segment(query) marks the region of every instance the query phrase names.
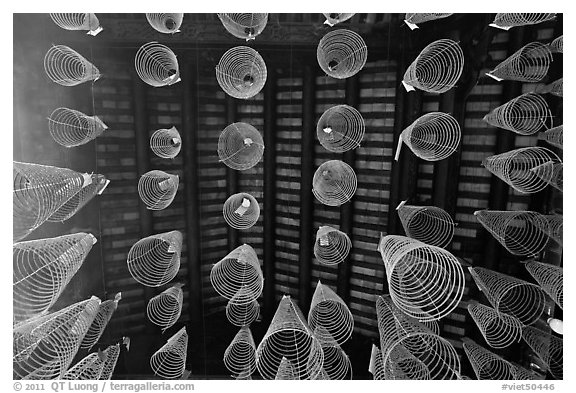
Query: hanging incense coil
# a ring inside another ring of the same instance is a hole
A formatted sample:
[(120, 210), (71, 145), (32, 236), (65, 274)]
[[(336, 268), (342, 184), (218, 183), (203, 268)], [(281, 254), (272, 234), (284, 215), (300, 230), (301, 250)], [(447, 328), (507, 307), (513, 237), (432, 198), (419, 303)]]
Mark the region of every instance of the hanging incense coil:
[(524, 325), (529, 325), (537, 321), (544, 311), (546, 304), (546, 297), (545, 293), (539, 286), (492, 270), (479, 267), (470, 267), (469, 270), (476, 284), (486, 297), (496, 312), (500, 315), (508, 315), (517, 319)]
[(218, 151), (219, 161), (223, 163), (230, 168), (237, 170), (246, 170), (255, 166), (262, 158), (264, 150), (264, 144), (263, 139), (259, 131), (254, 127), (246, 123), (237, 122), (231, 124), (224, 129), (220, 135), (218, 143)]
[(356, 14), (354, 13), (323, 13), (323, 14), (326, 19), (327, 20), (323, 23), (329, 26), (333, 26), (339, 23), (341, 23), (351, 18)]
[(550, 48), (553, 53), (563, 53), (563, 34), (555, 39), (549, 44)]
[(234, 303), (239, 305), (249, 303), (258, 298), (262, 292), (264, 281), (257, 254), (251, 246), (245, 244), (238, 247), (232, 251), (212, 267), (210, 274), (210, 280), (217, 293), (228, 300), (234, 299)]
[(493, 126), (505, 129), (521, 135), (531, 135), (541, 130), (543, 126), (552, 121), (552, 117), (547, 103), (540, 95), (533, 93), (525, 93), (494, 109), (483, 118), (484, 121)]
[(550, 373), (555, 379), (563, 380), (563, 341), (562, 339), (538, 329), (530, 326), (525, 326), (522, 331), (522, 336), (524, 340), (547, 366)]
[(452, 13), (406, 13), (404, 21), (412, 30), (418, 28), (417, 24), (424, 23), (430, 21), (446, 18), (452, 15)]
[(110, 346), (103, 351), (94, 352), (89, 354), (67, 371), (62, 378), (64, 380), (109, 380), (115, 367), (119, 353), (119, 343), (114, 346)]
[(560, 191), (563, 192), (563, 163), (559, 162), (546, 162), (531, 169), (532, 173), (539, 178)]
[(560, 245), (563, 246), (563, 216), (558, 214), (552, 214), (550, 215), (544, 215), (544, 217), (548, 222), (549, 226), (549, 230), (548, 234), (550, 237), (552, 239)]
[(293, 364), (285, 357), (283, 357), (278, 368), (276, 375), (274, 379), (277, 380), (299, 380), (298, 373)]
[(149, 210), (162, 210), (169, 206), (173, 201), (178, 190), (179, 180), (179, 176), (174, 174), (170, 174), (160, 170), (153, 170), (142, 175), (138, 183), (138, 192), (141, 199)]
[(146, 18), (151, 27), (157, 31), (161, 33), (168, 34), (173, 34), (179, 32), (181, 27), (184, 15), (183, 13), (146, 13)]
[(181, 288), (183, 284), (177, 284), (165, 290), (161, 293), (153, 297), (148, 303), (146, 310), (147, 317), (152, 323), (162, 328), (163, 332), (175, 324), (178, 320), (181, 314), (183, 302), (183, 292)]
[(81, 348), (90, 350), (98, 341), (102, 335), (108, 323), (109, 322), (118, 306), (118, 304), (121, 299), (121, 294), (119, 291), (113, 300), (107, 300), (100, 303), (97, 314), (95, 316), (93, 321), (85, 335), (80, 347)]
[(455, 41), (448, 39), (442, 39), (434, 42), (425, 47), (407, 69), (404, 75), (402, 82), (407, 90), (413, 90), (416, 88), (431, 93), (439, 94), (444, 93), (454, 87), (459, 79), (462, 73), (464, 65), (464, 57), (462, 49)]
[(547, 93), (560, 97), (563, 97), (563, 78), (561, 78), (549, 84), (544, 86), (537, 90), (537, 92), (542, 94)]
[(318, 262), (327, 265), (336, 265), (344, 261), (348, 255), (352, 246), (352, 243), (349, 237), (343, 232), (328, 226), (320, 226), (316, 234), (316, 240), (314, 246), (314, 254)]
[(545, 140), (545, 141), (553, 146), (563, 149), (563, 125), (548, 129), (541, 134), (540, 133), (539, 139)]
[(368, 54), (367, 46), (361, 36), (357, 33), (353, 31), (345, 29), (339, 29), (328, 32), (320, 41), (317, 48), (317, 57), (318, 63), (322, 70), (329, 76), (338, 79), (345, 79), (353, 76), (359, 72), (365, 65)]
[(127, 262), (129, 271), (133, 278), (143, 285), (151, 287), (158, 287), (164, 285), (172, 280), (178, 272), (180, 267), (180, 255), (182, 248), (182, 233), (178, 231), (172, 231), (149, 236), (140, 240), (133, 245), (128, 253)]
[(222, 56), (216, 68), (216, 77), (219, 84), (226, 94), (239, 99), (248, 99), (258, 94), (262, 89), (266, 81), (267, 75), (267, 70), (265, 62), (259, 53), (255, 50), (249, 47), (243, 46), (238, 46), (230, 49)]
[(519, 373), (518, 368), (508, 361), (479, 345), (469, 338), (463, 338), (463, 345), (464, 351), (470, 362), (478, 380), (512, 380), (525, 379), (525, 373)]
[(315, 379), (320, 372), (323, 364), (323, 353), (320, 342), (313, 334), (300, 310), (288, 295), (284, 295), (265, 335), (257, 348), (256, 355), (256, 365), (259, 372), (264, 379), (276, 379), (283, 357), (292, 363), (294, 379)]
[(522, 26), (532, 25), (537, 24), (554, 19), (557, 15), (554, 13), (498, 13), (495, 18), (491, 26), (498, 27), (507, 30), (513, 27)]
[(97, 195), (100, 195), (106, 188), (110, 181), (100, 174), (92, 174), (90, 183), (75, 194), (55, 212), (46, 221), (55, 222), (64, 222), (73, 216)]
[(53, 45), (47, 52), (44, 58), (44, 68), (47, 75), (52, 81), (63, 86), (75, 86), (88, 81), (96, 81), (101, 75), (97, 67), (90, 62), (77, 52), (65, 45)]
[(69, 169), (21, 162), (13, 162), (13, 242), (23, 239), (52, 216), (72, 197), (92, 182), (92, 177), (87, 174), (82, 174)]
[(180, 81), (179, 67), (176, 55), (170, 48), (157, 42), (149, 42), (140, 47), (135, 56), (135, 69), (141, 80), (151, 86), (156, 87), (170, 86)]
[[(513, 150), (486, 158), (482, 163), (485, 168), (505, 182), (517, 191), (521, 193), (534, 193), (545, 189), (554, 176), (554, 165), (548, 165), (542, 166), (543, 164), (553, 164), (561, 162), (560, 158), (552, 151), (543, 147), (527, 147)], [(541, 166), (536, 174), (532, 169)]]
[(260, 35), (266, 26), (268, 21), (268, 13), (217, 13), (218, 17), (225, 28), (229, 33), (236, 37), (247, 41), (255, 39), (256, 36)]
[(223, 360), (226, 367), (232, 374), (233, 379), (242, 376), (245, 378), (253, 374), (256, 368), (256, 346), (251, 332), (249, 328), (245, 326), (240, 329), (235, 336), (224, 352), (224, 356)]
[(75, 356), (83, 339), (93, 320), (98, 310), (100, 299), (94, 296), (89, 299), (71, 305), (58, 311), (29, 319), (15, 326), (13, 330), (13, 379), (62, 379)]
[(560, 267), (536, 261), (530, 261), (525, 264), (527, 270), (533, 278), (537, 281), (540, 286), (554, 301), (559, 307), (563, 309), (563, 269)]
[(382, 359), (382, 369), (378, 376), (382, 379), (458, 379), (460, 374), (460, 362), (459, 357), (454, 348), (447, 340), (434, 333), (425, 326), (404, 313), (396, 307), (389, 295), (377, 297), (376, 304), (376, 310)]
[(486, 306), (474, 301), (468, 304), (467, 309), (486, 342), (490, 347), (498, 349), (507, 347), (514, 343), (520, 341), (522, 333), (522, 325), (518, 319), (503, 313), (496, 312), (493, 308)]
[(427, 161), (438, 161), (447, 158), (457, 150), (460, 142), (461, 136), (460, 126), (454, 117), (449, 114), (440, 112), (431, 112), (420, 117), (411, 124), (410, 126), (403, 130), (400, 136), (395, 160), (398, 159), (402, 141), (406, 144), (415, 155)]
[(150, 365), (155, 375), (164, 379), (179, 379), (183, 374), (185, 369), (188, 343), (188, 337), (185, 326), (169, 339), (166, 344), (153, 354), (150, 360)]
[(518, 50), (499, 64), (491, 71), (486, 74), (499, 81), (504, 80), (509, 80), (527, 82), (537, 82), (543, 79), (548, 72), (549, 66), (553, 59), (550, 49), (547, 45), (537, 42), (531, 42)]
[(234, 325), (239, 327), (248, 326), (258, 318), (259, 314), (260, 306), (256, 299), (246, 303), (245, 300), (251, 296), (249, 286), (244, 286), (238, 290), (238, 291), (228, 302), (226, 308), (226, 314), (228, 321)]
[(44, 313), (55, 304), (62, 292), (81, 266), (93, 246), (96, 242), (96, 238), (91, 234), (80, 232), (79, 233), (51, 238), (28, 241), (13, 244), (13, 322), (19, 322), (34, 316)]
[(463, 295), (465, 284), (464, 272), (458, 259), (444, 249), (426, 244), (414, 239), (402, 236), (388, 235), (381, 238), (378, 248), (381, 254), (386, 271), (390, 296), (396, 306), (408, 315), (420, 321), (427, 321), (438, 320), (452, 312), (458, 305)]
[(397, 208), (399, 217), (405, 232), (408, 237), (418, 240), (426, 244), (443, 248), (447, 246), (451, 243), (454, 233), (455, 224), (451, 217), (447, 212), (440, 208), (432, 206), (416, 206), (403, 204)]
[(337, 342), (328, 331), (325, 326), (319, 325), (315, 328), (310, 327), (314, 330), (314, 334), (321, 342), (323, 354), (323, 365), (321, 371), (316, 379), (337, 380), (352, 379), (352, 368), (350, 360), (346, 353), (341, 348)]
[(352, 107), (347, 105), (337, 105), (326, 110), (320, 118), (317, 125), (317, 135), (321, 145), (329, 151), (339, 153), (345, 152), (359, 147), (364, 136), (365, 128), (365, 123), (363, 118), (359, 111)]
[(178, 130), (174, 126), (169, 129), (157, 129), (152, 135), (150, 139), (150, 146), (152, 150), (158, 157), (171, 159), (176, 157), (180, 152), (182, 145), (182, 141)]
[[(345, 302), (329, 287), (318, 281), (311, 303), (308, 318), (308, 323), (310, 327), (315, 333), (316, 338), (324, 345), (325, 343), (332, 344), (332, 341), (338, 345), (342, 344), (350, 338), (352, 334), (354, 326), (354, 321), (353, 316)], [(325, 370), (330, 373), (329, 370)]]
[(54, 110), (48, 119), (49, 129), (51, 135), (55, 142), (65, 147), (73, 147), (83, 145), (89, 142), (102, 134), (108, 127), (96, 116), (88, 116), (81, 112), (66, 108), (61, 107)]
[(543, 215), (536, 212), (528, 211), (500, 211), (482, 210), (474, 212), (476, 218), (484, 228), (489, 231), (496, 240), (513, 255), (522, 256), (532, 256), (536, 255), (544, 249), (548, 243), (550, 230), (548, 222)]
[(329, 206), (339, 206), (351, 200), (357, 189), (357, 180), (355, 172), (349, 165), (342, 161), (338, 160), (331, 160), (325, 162), (319, 166), (314, 175), (313, 180), (313, 193), (318, 201)]
[(89, 35), (95, 36), (103, 30), (97, 17), (94, 13), (50, 13), (49, 15), (55, 24), (66, 30), (87, 31), (88, 36)]
[(257, 200), (251, 195), (247, 193), (236, 193), (238, 194), (231, 195), (225, 202), (223, 206), (223, 215), (225, 220), (230, 227), (241, 230), (249, 229), (257, 222), (260, 215), (260, 208)]
[(381, 350), (374, 344), (372, 344), (372, 349), (371, 354), (369, 371), (373, 374), (373, 380), (384, 380), (385, 378), (384, 372), (384, 368)]

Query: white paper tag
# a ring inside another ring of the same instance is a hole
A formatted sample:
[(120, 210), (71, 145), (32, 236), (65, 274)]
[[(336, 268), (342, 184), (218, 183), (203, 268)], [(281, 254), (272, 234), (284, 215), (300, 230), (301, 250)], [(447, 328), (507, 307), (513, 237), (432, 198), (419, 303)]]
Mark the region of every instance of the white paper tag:
[(101, 195), (106, 188), (110, 182), (110, 180), (106, 179), (106, 181), (104, 185), (99, 191), (98, 193), (97, 191), (97, 195)]
[(91, 184), (92, 184), (92, 175), (87, 173), (83, 173), (85, 174), (82, 174), (83, 179), (83, 183), (82, 188), (83, 188)]
[(332, 27), (335, 25), (332, 23), (327, 19), (324, 23), (324, 24), (329, 26)]
[(404, 81), (402, 81), (402, 85), (403, 85), (407, 92), (414, 91), (415, 91), (415, 88), (412, 86), (408, 84)]
[(408, 27), (412, 30), (418, 29), (419, 27), (417, 25), (407, 21), (408, 20), (404, 20), (404, 21)]
[(104, 130), (108, 129), (108, 126), (97, 116), (93, 116), (93, 119), (101, 125)]
[(396, 208), (396, 210), (398, 210), (404, 206), (407, 202), (407, 200), (404, 200), (403, 202), (402, 200)]
[(485, 73), (485, 75), (490, 77), (499, 82), (501, 82), (503, 79), (496, 76), (490, 73)]
[(89, 234), (89, 235), (92, 239), (92, 243), (93, 245), (97, 243), (97, 239), (93, 234)]
[(394, 160), (397, 161), (398, 161), (402, 145), (403, 141), (401, 134), (398, 141), (398, 142), (396, 151)]
[(490, 27), (493, 27), (507, 31), (508, 30), (513, 26), (503, 27), (505, 26), (500, 26), (494, 23), (489, 24)]
[(370, 361), (369, 365), (368, 370), (371, 374), (374, 374), (376, 360), (377, 352), (377, 348), (374, 343), (372, 346), (371, 353)]
[(95, 36), (99, 34), (103, 29), (103, 27), (99, 26), (94, 30), (91, 30), (87, 32), (87, 35)]
[(243, 198), (242, 204), (235, 210), (235, 213), (240, 215), (241, 216), (242, 216), (247, 212), (249, 207), (250, 207), (250, 202), (247, 198)]

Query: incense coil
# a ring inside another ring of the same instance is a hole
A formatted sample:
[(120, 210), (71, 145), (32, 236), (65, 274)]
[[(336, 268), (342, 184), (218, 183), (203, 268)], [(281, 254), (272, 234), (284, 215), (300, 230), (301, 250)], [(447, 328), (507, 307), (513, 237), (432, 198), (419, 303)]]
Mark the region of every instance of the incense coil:
[(451, 217), (447, 212), (440, 208), (432, 206), (416, 206), (404, 204), (397, 209), (399, 217), (405, 232), (408, 237), (418, 240), (426, 244), (443, 248), (447, 246), (451, 243), (454, 233), (455, 224)]
[(13, 166), (13, 241), (21, 240), (41, 225), (62, 207), (71, 198), (81, 190), (92, 182), (91, 176), (87, 174), (82, 174), (69, 169), (14, 161)]
[(178, 320), (181, 314), (183, 302), (183, 292), (181, 288), (182, 284), (177, 284), (165, 290), (161, 293), (151, 298), (147, 305), (146, 312), (148, 319), (154, 324), (162, 328), (163, 332), (175, 324)]
[(320, 118), (317, 125), (317, 134), (320, 144), (329, 151), (339, 153), (345, 152), (359, 147), (364, 136), (365, 128), (365, 123), (363, 118), (359, 111), (352, 107), (347, 105), (337, 105), (326, 110)]
[(182, 234), (178, 231), (172, 231), (149, 236), (138, 241), (133, 245), (128, 253), (127, 262), (129, 272), (135, 280), (143, 285), (151, 287), (158, 287), (164, 285), (172, 280), (178, 272), (180, 267), (180, 255), (182, 247)]
[(349, 237), (343, 232), (328, 226), (320, 226), (316, 234), (316, 238), (314, 246), (314, 254), (318, 262), (327, 265), (336, 265), (344, 261), (348, 255), (352, 246), (352, 243)]
[(218, 142), (218, 151), (219, 161), (223, 163), (230, 168), (237, 170), (246, 170), (255, 166), (262, 158), (264, 150), (264, 144), (263, 139), (259, 131), (254, 127), (246, 123), (237, 122), (231, 124), (224, 129), (220, 135)]
[(138, 192), (141, 199), (149, 210), (162, 210), (169, 206), (173, 201), (178, 190), (179, 180), (179, 176), (158, 170), (151, 170), (140, 177), (138, 184)]
[(96, 81), (101, 75), (97, 67), (91, 63), (81, 55), (69, 47), (64, 45), (53, 45), (47, 52), (44, 58), (44, 68), (47, 75), (52, 81), (63, 86), (75, 86), (90, 81)]
[(106, 380), (110, 379), (118, 357), (119, 355), (119, 345), (117, 344), (114, 346), (109, 346), (103, 351), (94, 352), (87, 355), (65, 373), (62, 378), (64, 380)]
[(534, 175), (560, 191), (563, 192), (563, 163), (559, 162), (546, 162), (535, 167), (530, 170)]
[(434, 42), (425, 47), (411, 64), (406, 71), (403, 78), (403, 84), (431, 93), (435, 93), (439, 94), (444, 93), (454, 87), (461, 76), (464, 66), (464, 57), (462, 49), (455, 41), (448, 39), (442, 39)]
[(97, 174), (92, 174), (90, 184), (89, 184), (81, 189), (69, 199), (55, 212), (46, 221), (55, 222), (64, 222), (73, 216), (97, 195), (101, 194), (107, 186), (109, 182), (103, 175)]
[(476, 284), (486, 297), (496, 312), (500, 315), (508, 315), (517, 319), (524, 325), (529, 325), (537, 321), (543, 313), (546, 306), (546, 296), (544, 291), (537, 285), (491, 270), (479, 267), (471, 268), (470, 266), (469, 271)]
[(260, 208), (257, 200), (251, 195), (247, 193), (236, 193), (238, 194), (231, 195), (225, 202), (223, 206), (223, 215), (226, 222), (230, 227), (241, 230), (249, 229), (257, 222), (260, 215)]
[(525, 93), (492, 110), (491, 112), (484, 116), (483, 120), (492, 126), (502, 128), (516, 133), (522, 135), (530, 135), (536, 133), (544, 126), (548, 120), (551, 121), (552, 117), (547, 103), (540, 95), (533, 93)]
[(484, 228), (505, 248), (513, 255), (522, 256), (532, 256), (536, 255), (544, 249), (548, 243), (550, 230), (548, 222), (543, 215), (536, 212), (528, 211), (500, 211), (483, 210), (474, 212), (475, 217)]
[(171, 49), (164, 45), (154, 42), (150, 42), (141, 46), (138, 50), (135, 56), (135, 68), (137, 73), (141, 80), (151, 86), (156, 87), (170, 86), (180, 81), (179, 67), (176, 55)]
[(231, 342), (225, 350), (223, 360), (227, 370), (231, 372), (233, 378), (237, 378), (241, 376), (245, 378), (253, 374), (256, 368), (256, 346), (251, 332), (248, 327), (244, 326), (237, 333)]
[(396, 306), (408, 315), (420, 321), (428, 321), (437, 320), (447, 315), (457, 307), (463, 295), (465, 284), (464, 272), (460, 263), (452, 254), (441, 248), (428, 245), (417, 240), (402, 236), (388, 235), (381, 239), (378, 248), (380, 252), (385, 266), (390, 296)]
[(560, 267), (535, 261), (530, 261), (525, 264), (527, 270), (533, 278), (537, 281), (540, 286), (554, 301), (563, 310), (563, 269)]
[(531, 326), (525, 326), (522, 331), (522, 337), (524, 340), (547, 366), (550, 373), (555, 379), (563, 380), (563, 340), (554, 335), (550, 334)]
[(97, 116), (88, 116), (81, 112), (66, 108), (61, 107), (54, 110), (48, 119), (49, 129), (51, 135), (55, 142), (65, 147), (73, 147), (82, 145), (87, 143), (99, 136), (108, 128)]
[(353, 31), (345, 29), (337, 29), (329, 32), (322, 37), (317, 47), (317, 57), (318, 63), (322, 70), (329, 76), (338, 79), (346, 79), (358, 73), (365, 65), (368, 54), (367, 46), (361, 36)]
[(146, 18), (151, 27), (155, 30), (161, 33), (168, 34), (173, 34), (179, 32), (181, 27), (184, 15), (183, 13), (146, 13)]
[(225, 29), (234, 36), (241, 39), (245, 39), (246, 41), (255, 39), (256, 36), (260, 35), (266, 26), (268, 21), (268, 13), (217, 13), (218, 16)]
[(314, 334), (321, 342), (323, 357), (323, 365), (321, 371), (315, 379), (336, 380), (352, 379), (352, 368), (350, 360), (346, 353), (341, 348), (337, 342), (328, 331), (325, 326), (319, 325), (315, 328), (310, 327), (314, 330)]
[(242, 327), (249, 325), (259, 317), (260, 305), (256, 299), (246, 303), (245, 299), (251, 297), (250, 290), (246, 285), (239, 290), (228, 302), (226, 308), (226, 315), (229, 322), (236, 326)]
[(549, 226), (549, 230), (548, 234), (550, 237), (552, 239), (560, 245), (563, 245), (563, 216), (559, 214), (551, 214), (549, 215), (544, 215), (544, 217), (548, 222)]
[(80, 232), (79, 233), (51, 238), (28, 241), (13, 244), (13, 322), (18, 322), (44, 313), (55, 304), (68, 283), (80, 268), (97, 239), (91, 234)]
[(356, 14), (354, 13), (323, 13), (323, 14), (326, 19), (327, 20), (323, 23), (332, 26), (333, 26), (339, 23), (341, 23), (351, 18)]
[(521, 379), (515, 366), (514, 366), (508, 361), (488, 350), (477, 344), (472, 340), (468, 338), (463, 338), (463, 347), (465, 352), (476, 375), (478, 380), (514, 380)]
[(541, 90), (542, 93), (548, 93), (559, 97), (563, 97), (563, 78), (561, 78), (543, 87)]
[(487, 75), (491, 76), (499, 80), (509, 80), (527, 82), (537, 82), (543, 79), (548, 72), (549, 66), (553, 59), (551, 51), (547, 45), (537, 42), (531, 42), (518, 50), (500, 63), (491, 71)]
[(70, 30), (87, 31), (88, 35), (96, 36), (99, 32), (103, 30), (97, 17), (94, 13), (50, 13), (49, 15), (55, 24), (66, 30)]
[[(329, 287), (318, 282), (315, 291), (313, 295), (308, 316), (308, 322), (309, 326), (314, 332), (316, 337), (322, 345), (335, 343), (340, 346), (351, 337), (354, 327), (354, 321), (353, 316), (345, 302)], [(326, 370), (330, 375), (330, 370)]]
[(467, 307), (468, 312), (471, 316), (486, 342), (490, 347), (498, 349), (507, 347), (514, 343), (520, 341), (522, 333), (522, 325), (519, 320), (506, 314), (496, 312), (493, 308), (483, 305), (477, 302), (470, 302)]
[(452, 13), (406, 13), (404, 19), (407, 24), (412, 25), (416, 25), (420, 23), (424, 23), (430, 21), (446, 18), (454, 14)]
[[(404, 142), (416, 156), (427, 161), (438, 161), (446, 158), (457, 151), (461, 136), (460, 126), (456, 120), (450, 114), (439, 112), (431, 112), (420, 117), (416, 120), (408, 127), (402, 131), (399, 143)], [(399, 154), (399, 149), (395, 157), (397, 158)]]
[(185, 326), (168, 339), (167, 343), (154, 353), (150, 359), (150, 365), (155, 375), (165, 379), (177, 379), (183, 376), (186, 364), (188, 337)]
[(493, 174), (498, 177), (520, 193), (534, 193), (545, 189), (554, 176), (554, 165), (543, 166), (536, 174), (533, 169), (544, 164), (551, 163), (561, 163), (560, 159), (555, 153), (548, 149), (543, 147), (527, 147), (513, 150), (496, 155), (488, 157), (481, 164)]
[(541, 134), (539, 139), (545, 140), (548, 143), (558, 148), (563, 149), (563, 125), (561, 125), (556, 127), (548, 129)]
[(277, 380), (299, 380), (298, 373), (293, 364), (286, 357), (282, 357), (282, 359), (278, 368), (276, 375), (274, 379)]
[(550, 48), (553, 53), (563, 53), (563, 34), (555, 39), (549, 44)]
[(101, 300), (94, 296), (89, 299), (75, 303), (61, 310), (29, 319), (15, 326), (13, 330), (13, 379), (61, 379), (73, 360), (85, 335), (97, 312)]
[(357, 189), (357, 180), (355, 172), (349, 165), (342, 161), (338, 160), (331, 160), (325, 162), (319, 166), (314, 175), (313, 180), (313, 193), (318, 201), (329, 206), (339, 206), (351, 200)]
[(262, 292), (264, 281), (262, 272), (258, 258), (255, 251), (251, 246), (245, 244), (238, 247), (232, 251), (212, 267), (210, 274), (210, 280), (214, 288), (219, 295), (229, 300), (234, 299), (234, 303), (238, 305), (247, 304), (258, 298)]
[(216, 77), (219, 84), (225, 93), (235, 98), (242, 99), (247, 99), (253, 97), (261, 91), (266, 81), (267, 75), (267, 70), (265, 62), (259, 53), (255, 50), (249, 47), (243, 46), (238, 46), (230, 49), (224, 53), (216, 67)]
[(460, 360), (453, 346), (446, 340), (433, 332), (425, 326), (404, 313), (396, 307), (389, 295), (377, 297), (376, 304), (376, 310), (382, 358), (382, 368), (380, 378), (385, 379), (457, 379), (460, 374)]
[(265, 335), (257, 348), (256, 355), (256, 365), (259, 372), (264, 379), (275, 379), (283, 358), (289, 360), (293, 366), (295, 379), (315, 379), (320, 372), (323, 364), (323, 352), (319, 341), (310, 329), (301, 311), (288, 295), (284, 295)]
[(557, 15), (554, 13), (498, 13), (495, 17), (493, 24), (499, 27), (508, 29), (513, 27), (522, 26), (532, 25), (540, 23), (554, 19)]
[(171, 159), (176, 157), (180, 152), (182, 145), (182, 141), (178, 130), (174, 126), (169, 129), (157, 129), (152, 135), (150, 139), (150, 145), (151, 149), (158, 157)]
[(85, 335), (80, 347), (81, 348), (90, 350), (98, 341), (102, 335), (108, 323), (112, 317), (121, 299), (121, 293), (117, 293), (114, 299), (101, 302), (93, 321)]

